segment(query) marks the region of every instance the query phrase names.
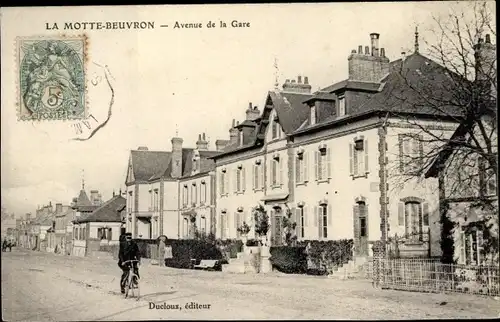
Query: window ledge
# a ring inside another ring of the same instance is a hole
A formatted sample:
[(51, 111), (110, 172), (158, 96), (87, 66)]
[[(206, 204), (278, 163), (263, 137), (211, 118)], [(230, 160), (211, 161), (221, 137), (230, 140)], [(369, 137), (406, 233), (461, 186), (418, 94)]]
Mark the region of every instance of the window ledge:
[(329, 178), (327, 179), (323, 179), (317, 180), (317, 182), (318, 184), (323, 183), (329, 183), (330, 179)]
[(368, 178), (368, 176), (369, 172), (367, 172), (363, 174), (353, 174), (349, 175), (352, 177), (352, 181), (353, 180), (361, 178), (366, 178), (364, 179)]
[(282, 185), (280, 184), (276, 184), (278, 185), (271, 185), (272, 190), (273, 189), (277, 189), (282, 187)]
[(260, 192), (265, 190), (263, 188), (259, 188), (257, 189), (253, 189), (254, 192)]
[(307, 186), (307, 182), (309, 181), (304, 181), (300, 182), (296, 182), (296, 186)]
[(233, 194), (237, 195), (242, 195), (246, 192), (244, 191), (238, 191)]

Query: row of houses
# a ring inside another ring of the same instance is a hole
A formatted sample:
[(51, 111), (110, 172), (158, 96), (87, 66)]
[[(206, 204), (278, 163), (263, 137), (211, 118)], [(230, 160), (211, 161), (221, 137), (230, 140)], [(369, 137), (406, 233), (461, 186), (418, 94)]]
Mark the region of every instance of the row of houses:
[(104, 203), (98, 190), (90, 190), (90, 199), (83, 184), (78, 196), (72, 199), (70, 205), (65, 205), (57, 202), (53, 208), (52, 202), (37, 209), (34, 218), (28, 213), (24, 218), (18, 219), (16, 223), (18, 246), (34, 250), (52, 252), (68, 255), (81, 256), (86, 256), (99, 251), (107, 246), (117, 245), (120, 234), (124, 232), (123, 224), (126, 199), (120, 194), (113, 194), (112, 198)]
[[(291, 214), (298, 240), (321, 240), (354, 239), (356, 256), (370, 256), (372, 242), (396, 236), (408, 236), (404, 248), (413, 255), (428, 254), (439, 256), (441, 252), (440, 195), (442, 180), (438, 180), (438, 163), (448, 162), (441, 155), (424, 176), (424, 157), (437, 148), (430, 143), (435, 132), (445, 139), (456, 135), (458, 124), (452, 105), (440, 113), (431, 108), (412, 87), (429, 88), (436, 97), (445, 98), (450, 94), (446, 87), (455, 80), (451, 72), (419, 52), (417, 33), (413, 53), (391, 61), (379, 45), (380, 35), (372, 32), (369, 46), (360, 46), (347, 57), (348, 77), (313, 93), (307, 76), (285, 81), (281, 89), (276, 88), (265, 95), (262, 109), (249, 103), (243, 120), (233, 123), (229, 130), (229, 140), (216, 140), (216, 149), (210, 150), (204, 132), (200, 134), (194, 147), (185, 147), (181, 137), (171, 138), (171, 150), (153, 151), (144, 146), (130, 152), (126, 182), (126, 230), (136, 238), (152, 239), (162, 235), (172, 238), (195, 238), (197, 234), (213, 233), (219, 239), (239, 238), (238, 228), (245, 222), (253, 226), (252, 208), (262, 204), (272, 219), (269, 237), (273, 245), (281, 245), (283, 241), (283, 217)], [(480, 245), (479, 234), (457, 234), (455, 256), (462, 263), (480, 263), (481, 259), (473, 245)], [(497, 198), (496, 176), (491, 176), (476, 189), (489, 198)], [(488, 35), (477, 57), (490, 57), (497, 52)], [(255, 237), (252, 228), (248, 237)]]

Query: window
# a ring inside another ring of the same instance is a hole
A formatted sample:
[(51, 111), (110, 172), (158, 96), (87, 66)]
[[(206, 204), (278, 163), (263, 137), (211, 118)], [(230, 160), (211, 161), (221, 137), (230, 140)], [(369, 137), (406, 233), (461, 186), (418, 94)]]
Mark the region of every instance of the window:
[(492, 195), (496, 195), (497, 193), (497, 179), (492, 169), (488, 169), (485, 174), (486, 174), (486, 195), (490, 196)]
[(338, 116), (344, 116), (346, 114), (345, 103), (345, 97), (343, 96), (338, 98)]
[(201, 183), (200, 192), (200, 202), (204, 204), (206, 202), (207, 198), (207, 186), (205, 182), (203, 182)]
[(272, 122), (272, 139), (276, 139), (279, 138), (280, 134), (280, 128), (278, 118), (274, 118)]
[(281, 183), (281, 168), (280, 161), (278, 157), (277, 157), (270, 160), (271, 164), (270, 170), (271, 178), (271, 187), (276, 187), (280, 185)]
[(326, 180), (331, 177), (330, 172), (330, 149), (328, 148), (323, 148), (319, 151), (315, 151), (315, 159), (316, 167), (315, 165), (316, 179), (319, 181)]
[(316, 124), (316, 108), (314, 104), (312, 107), (311, 105), (310, 112), (310, 124), (312, 125)]
[(399, 149), (400, 169), (401, 173), (412, 175), (422, 169), (423, 163), (423, 152), (422, 139), (419, 135), (407, 134), (400, 134), (398, 138), (399, 140)]
[(200, 219), (200, 232), (203, 234), (207, 233), (206, 232), (206, 220), (205, 216), (202, 216)]
[(197, 188), (196, 183), (192, 183), (191, 186), (191, 202), (192, 204), (196, 204), (197, 202)]
[(221, 213), (220, 221), (221, 235), (221, 239), (223, 239), (227, 238), (227, 228), (228, 224), (227, 221), (227, 217), (226, 213)]
[(356, 177), (365, 176), (369, 172), (368, 161), (368, 141), (362, 138), (360, 138), (355, 140), (353, 143), (350, 143), (350, 170), (351, 176)]
[(239, 132), (239, 142), (240, 146), (244, 144), (244, 134), (242, 128)]
[(398, 212), (398, 225), (404, 227), (404, 232), (407, 237), (411, 240), (416, 241), (424, 241), (424, 226), (428, 231), (429, 221), (429, 216), (428, 203), (411, 200), (413, 201), (400, 202)]
[[(483, 158), (479, 158), (478, 167), (479, 175), (480, 195), (487, 196), (493, 196), (497, 194), (497, 179), (495, 175), (494, 170), (489, 166), (487, 161)], [(462, 172), (458, 172), (459, 174)]]
[(297, 208), (296, 209), (296, 219), (295, 217), (296, 223), (296, 230), (297, 238), (305, 238), (306, 217), (306, 208), (304, 207), (299, 207)]
[(318, 211), (319, 229), (319, 237), (322, 238), (327, 238), (328, 236), (328, 209), (327, 205), (322, 205), (317, 208), (319, 212)]
[(262, 190), (264, 187), (264, 169), (263, 164), (260, 163), (260, 160), (258, 163), (253, 165), (253, 173), (252, 178), (253, 176), (253, 189), (256, 190)]
[(462, 226), (460, 232), (460, 252), (459, 263), (467, 265), (480, 265), (483, 261), (483, 255), (481, 252), (482, 249), (483, 231), (475, 227), (468, 229), (466, 226)]
[(241, 193), (245, 191), (245, 169), (242, 167), (237, 167), (239, 168), (235, 169), (235, 176), (234, 188), (236, 193)]
[(220, 182), (219, 180), (220, 186), (220, 192), (221, 196), (227, 195), (229, 190), (229, 173), (226, 172), (226, 170), (223, 170), (220, 175)]
[(189, 222), (188, 218), (184, 217), (183, 220), (183, 236), (184, 238), (188, 238), (189, 236)]
[(240, 211), (236, 211), (238, 212), (235, 212), (234, 221), (234, 226), (236, 233), (237, 238), (239, 238), (241, 235), (239, 231), (238, 230), (242, 225), (243, 223), (244, 213)]
[(159, 211), (160, 206), (159, 195), (158, 189), (156, 189), (154, 190), (155, 194), (155, 197), (154, 195), (155, 201), (155, 211)]
[(188, 187), (186, 183), (183, 187), (183, 205), (185, 208), (188, 204)]
[(153, 211), (154, 207), (154, 203), (152, 189), (149, 189), (149, 195), (150, 203), (149, 210), (152, 211)]
[(303, 183), (308, 181), (307, 155), (306, 152), (305, 152), (298, 154), (296, 158), (296, 166), (295, 170), (296, 176), (296, 183)]

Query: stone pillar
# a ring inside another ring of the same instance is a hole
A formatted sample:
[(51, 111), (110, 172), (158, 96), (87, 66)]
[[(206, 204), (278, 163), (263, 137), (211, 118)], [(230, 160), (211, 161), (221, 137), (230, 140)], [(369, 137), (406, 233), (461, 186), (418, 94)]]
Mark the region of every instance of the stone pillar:
[(373, 245), (373, 262), (372, 283), (373, 287), (382, 287), (383, 283), (383, 272), (385, 268), (386, 254), (386, 246), (384, 242), (380, 241), (376, 241)]

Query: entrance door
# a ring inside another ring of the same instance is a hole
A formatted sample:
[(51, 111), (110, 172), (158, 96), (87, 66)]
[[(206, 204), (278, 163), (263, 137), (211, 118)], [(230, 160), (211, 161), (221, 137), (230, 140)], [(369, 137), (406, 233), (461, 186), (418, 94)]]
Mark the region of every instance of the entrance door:
[(367, 224), (367, 220), (366, 216), (360, 216), (359, 221), (359, 246), (360, 244), (359, 255), (362, 256), (368, 256), (368, 233), (367, 235), (368, 229)]
[(366, 204), (363, 202), (358, 202), (354, 207), (354, 214), (355, 244), (356, 249), (355, 252), (358, 256), (368, 256), (368, 238), (369, 240), (368, 231), (368, 216)]
[(272, 245), (275, 246), (280, 246), (283, 244), (282, 235), (282, 213), (281, 208), (275, 208), (272, 212)]

